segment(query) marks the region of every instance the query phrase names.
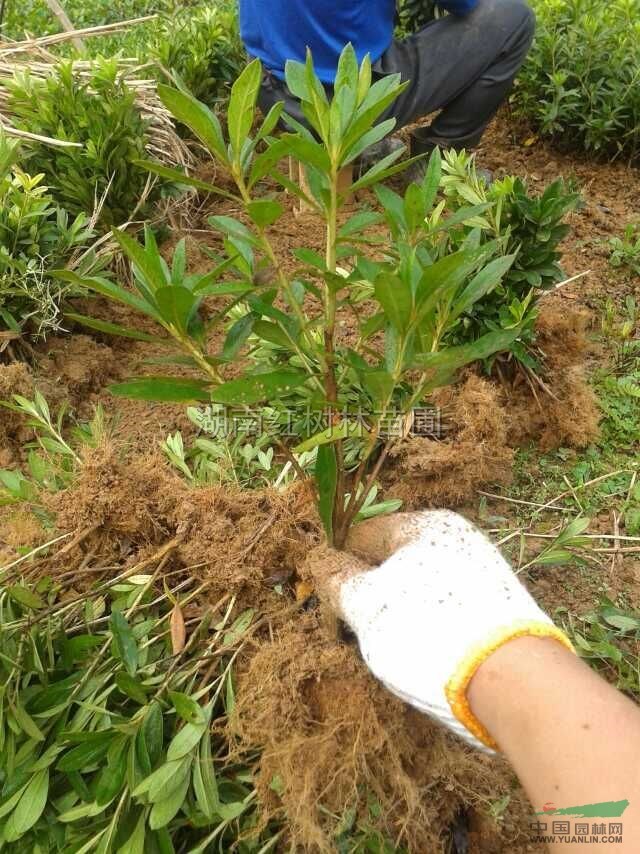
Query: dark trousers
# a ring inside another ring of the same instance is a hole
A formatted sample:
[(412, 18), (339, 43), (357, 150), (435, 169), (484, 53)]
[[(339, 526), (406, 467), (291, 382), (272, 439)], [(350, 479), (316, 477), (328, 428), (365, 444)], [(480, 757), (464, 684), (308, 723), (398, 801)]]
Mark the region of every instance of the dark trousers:
[[(471, 148), (477, 145), (488, 123), (510, 91), (514, 79), (526, 56), (534, 34), (535, 20), (533, 12), (524, 0), (479, 0), (478, 6), (465, 17), (446, 15), (403, 41), (394, 41), (373, 67), (374, 78), (397, 72), (411, 83), (379, 120), (396, 117), (396, 129), (439, 110), (439, 114), (428, 127), (418, 129), (412, 136), (413, 154), (428, 151), (435, 145), (455, 149)], [(277, 101), (284, 100), (288, 114), (304, 122), (297, 100), (290, 94), (284, 82), (266, 73), (260, 96), (260, 106), (265, 112)]]

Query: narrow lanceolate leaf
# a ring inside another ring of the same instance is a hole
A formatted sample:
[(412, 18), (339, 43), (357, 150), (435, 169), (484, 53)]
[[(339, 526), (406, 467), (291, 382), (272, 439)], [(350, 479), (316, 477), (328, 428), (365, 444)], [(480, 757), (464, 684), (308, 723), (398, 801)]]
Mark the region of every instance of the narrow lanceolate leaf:
[(172, 649), (174, 656), (183, 650), (186, 642), (186, 628), (182, 610), (177, 602), (172, 609), (170, 620), (170, 630)]
[(210, 400), (209, 384), (203, 380), (158, 376), (137, 378), (108, 386), (109, 391), (116, 396), (151, 401), (186, 403)]
[(110, 626), (112, 634), (115, 654), (122, 662), (130, 675), (134, 677), (138, 664), (138, 650), (136, 640), (124, 614), (118, 610), (114, 610), (111, 615), (110, 622)]
[(168, 283), (159, 262), (159, 255), (156, 256), (151, 248), (148, 250), (124, 232), (117, 228), (112, 230), (112, 235), (124, 253), (134, 266), (146, 285), (154, 292)]
[(155, 295), (158, 309), (164, 321), (182, 333), (186, 332), (200, 301), (189, 289), (181, 286), (169, 285), (158, 289)]
[(207, 730), (207, 723), (202, 724), (185, 724), (175, 737), (172, 740), (167, 751), (167, 760), (172, 761), (180, 759), (186, 756), (198, 743)]
[(180, 782), (180, 784), (164, 799), (154, 802), (149, 818), (149, 826), (153, 831), (166, 826), (177, 814), (185, 800), (189, 786), (190, 780), (188, 773)]
[(409, 287), (397, 276), (384, 273), (377, 277), (374, 286), (375, 295), (391, 325), (400, 333), (406, 331), (410, 321), (413, 304), (413, 298)]
[(116, 734), (113, 730), (93, 734), (91, 739), (80, 744), (70, 750), (58, 761), (56, 768), (62, 772), (80, 771), (97, 763), (106, 755), (111, 745)]
[(134, 164), (146, 169), (152, 173), (170, 180), (177, 184), (188, 186), (201, 190), (205, 192), (215, 194), (236, 201), (238, 197), (209, 183), (193, 177), (185, 175), (177, 169), (165, 166), (156, 161), (142, 160), (132, 160)]
[(124, 783), (126, 774), (128, 757), (128, 751), (124, 745), (116, 753), (116, 754), (102, 771), (99, 777), (95, 792), (95, 799), (97, 804), (104, 805), (109, 803), (121, 790)]
[(153, 701), (150, 705), (147, 713), (145, 716), (139, 735), (144, 741), (148, 757), (152, 768), (153, 768), (160, 758), (163, 742), (163, 736), (164, 724), (162, 711), (158, 701)]
[(158, 94), (163, 104), (172, 114), (177, 119), (191, 129), (207, 148), (209, 152), (225, 165), (228, 165), (228, 157), (219, 120), (211, 110), (191, 95), (160, 83), (158, 87)]
[(330, 444), (318, 446), (318, 451), (315, 468), (315, 478), (318, 491), (318, 510), (330, 543), (333, 537), (333, 514), (336, 497), (337, 473), (337, 464), (334, 445)]
[(516, 339), (522, 330), (518, 328), (514, 330), (502, 330), (485, 334), (472, 343), (451, 347), (440, 352), (420, 354), (414, 359), (414, 366), (427, 371), (454, 371), (472, 362), (484, 359), (496, 353), (507, 349)]
[(172, 342), (170, 338), (164, 338), (106, 321), (74, 313), (69, 312), (64, 315), (71, 320), (92, 329), (109, 334), (141, 341), (162, 343), (165, 344)]
[(193, 770), (193, 788), (198, 806), (208, 820), (214, 819), (219, 807), (219, 797), (217, 783), (211, 753), (210, 738), (203, 738), (200, 745), (199, 754), (194, 763)]
[(211, 399), (216, 402), (228, 405), (249, 405), (288, 394), (305, 383), (306, 375), (302, 372), (284, 369), (228, 381), (214, 388), (211, 393)]
[(49, 770), (45, 769), (35, 774), (24, 790), (13, 812), (8, 818), (3, 831), (4, 841), (9, 842), (14, 842), (25, 834), (39, 819), (46, 805), (49, 785)]
[(368, 436), (368, 432), (360, 420), (356, 420), (352, 421), (344, 420), (338, 425), (332, 425), (324, 430), (308, 438), (294, 448), (295, 453), (301, 453), (309, 451), (316, 447), (329, 444), (339, 440), (351, 437), (355, 437), (359, 438)]
[(487, 293), (494, 289), (500, 282), (505, 274), (511, 266), (516, 256), (512, 254), (497, 258), (489, 262), (483, 269), (478, 272), (456, 300), (452, 308), (449, 318), (450, 323), (462, 313), (470, 308)]
[(227, 119), (230, 143), (236, 159), (239, 159), (245, 142), (251, 130), (255, 113), (255, 109), (262, 78), (262, 67), (260, 61), (256, 59), (249, 63), (233, 84), (227, 111)]

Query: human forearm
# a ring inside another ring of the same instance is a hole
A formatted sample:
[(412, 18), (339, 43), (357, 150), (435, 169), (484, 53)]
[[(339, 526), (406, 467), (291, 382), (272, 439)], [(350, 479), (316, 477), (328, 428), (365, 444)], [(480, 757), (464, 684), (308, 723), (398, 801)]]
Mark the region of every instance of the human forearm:
[[(506, 643), (483, 663), (470, 683), (468, 695), (472, 710), (487, 728), (511, 763), (537, 810), (550, 801), (559, 808), (628, 799), (630, 803), (623, 816), (623, 844), (614, 846), (616, 851), (640, 852), (640, 806), (636, 798), (640, 792), (640, 712), (635, 705), (594, 673), (582, 662), (553, 640), (525, 637)], [(591, 843), (588, 851), (612, 850), (608, 844)], [(568, 845), (558, 842), (551, 846), (551, 852), (565, 851)], [(553, 822), (550, 816), (547, 821), (549, 834)]]

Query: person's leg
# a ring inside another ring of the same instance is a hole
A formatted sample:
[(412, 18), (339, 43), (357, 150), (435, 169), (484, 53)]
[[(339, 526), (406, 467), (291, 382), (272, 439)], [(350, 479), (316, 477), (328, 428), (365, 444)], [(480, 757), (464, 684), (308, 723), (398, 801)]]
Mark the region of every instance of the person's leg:
[(438, 110), (442, 110), (429, 127), (420, 129), (413, 137), (413, 154), (428, 151), (436, 145), (461, 149), (477, 145), (488, 123), (506, 97), (531, 44), (535, 26), (534, 13), (524, 0), (480, 0), (478, 6), (468, 15), (462, 18), (449, 15), (431, 23), (414, 35), (403, 41), (396, 41), (373, 67), (376, 74), (401, 73), (403, 80), (411, 80), (410, 85), (389, 110), (387, 114), (397, 118), (399, 127)]

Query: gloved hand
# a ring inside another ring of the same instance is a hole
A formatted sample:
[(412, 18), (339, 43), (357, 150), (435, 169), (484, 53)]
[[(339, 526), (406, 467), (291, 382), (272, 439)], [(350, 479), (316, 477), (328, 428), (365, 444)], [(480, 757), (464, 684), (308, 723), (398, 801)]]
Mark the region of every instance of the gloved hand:
[(395, 695), (438, 720), (475, 746), (498, 749), (487, 730), (475, 717), (465, 695), (475, 671), (488, 656), (508, 640), (525, 635), (552, 637), (572, 650), (570, 641), (538, 606), (493, 544), (474, 526), (458, 514), (443, 510), (398, 514), (361, 523), (354, 528), (346, 547), (366, 564), (343, 555), (324, 588), (334, 608), (357, 635), (363, 657), (374, 675)]

